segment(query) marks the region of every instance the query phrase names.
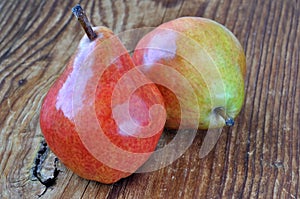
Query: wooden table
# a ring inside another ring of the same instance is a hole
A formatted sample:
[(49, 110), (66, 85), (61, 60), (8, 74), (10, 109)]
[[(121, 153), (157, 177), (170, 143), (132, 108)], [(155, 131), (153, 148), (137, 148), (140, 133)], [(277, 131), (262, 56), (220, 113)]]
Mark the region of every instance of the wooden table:
[[(193, 143), (183, 156), (167, 167), (150, 173), (135, 174), (112, 185), (105, 185), (80, 178), (61, 164), (59, 166), (60, 171), (55, 185), (49, 188), (42, 198), (300, 198), (300, 118), (299, 109), (300, 105), (299, 48), (299, 0), (206, 0), (146, 0), (116, 1), (102, 0), (81, 2), (93, 24), (107, 26), (117, 33), (134, 28), (154, 26), (181, 16), (200, 16), (213, 19), (226, 26), (237, 36), (245, 50), (247, 59), (246, 100), (242, 111), (236, 120), (236, 125), (231, 128), (225, 128), (215, 148), (209, 155), (202, 159), (198, 157), (199, 150), (206, 132), (199, 131)], [(0, 123), (1, 130), (0, 139), (0, 198), (36, 198), (46, 188), (31, 174), (43, 138), (39, 125), (39, 112), (42, 100), (49, 88), (63, 70), (66, 63), (75, 50), (83, 33), (70, 10), (78, 1), (39, 1), (1, 0), (0, 5)], [(44, 164), (43, 175), (47, 177), (52, 176), (54, 154), (49, 152)], [(164, 139), (172, 138), (172, 133), (166, 131)]]

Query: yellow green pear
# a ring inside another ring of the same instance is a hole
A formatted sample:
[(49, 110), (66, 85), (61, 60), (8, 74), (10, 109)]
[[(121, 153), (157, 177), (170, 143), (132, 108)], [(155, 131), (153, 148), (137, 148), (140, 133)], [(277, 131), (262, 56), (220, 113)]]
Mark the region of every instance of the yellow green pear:
[(139, 42), (136, 47), (133, 57), (135, 63), (147, 77), (157, 84), (164, 98), (167, 112), (167, 118), (166, 127), (174, 129), (181, 128), (196, 128), (200, 129), (219, 128), (225, 125), (230, 126), (234, 124), (234, 119), (238, 114), (242, 107), (244, 99), (244, 81), (246, 70), (246, 64), (245, 55), (242, 46), (232, 32), (222, 25), (212, 20), (198, 17), (183, 17), (165, 23), (159, 26), (144, 36)]

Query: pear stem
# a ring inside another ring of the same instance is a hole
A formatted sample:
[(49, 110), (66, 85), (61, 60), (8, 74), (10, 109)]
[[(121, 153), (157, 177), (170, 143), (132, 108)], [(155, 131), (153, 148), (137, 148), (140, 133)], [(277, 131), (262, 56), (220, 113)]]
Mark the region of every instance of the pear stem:
[(226, 126), (232, 126), (234, 125), (234, 121), (233, 118), (232, 118), (226, 114), (225, 109), (222, 107), (218, 107), (214, 109), (214, 112), (223, 118), (225, 121)]
[(76, 17), (80, 23), (85, 32), (88, 37), (90, 41), (92, 41), (97, 38), (97, 35), (93, 30), (89, 21), (80, 4), (78, 4), (72, 8), (72, 12)]

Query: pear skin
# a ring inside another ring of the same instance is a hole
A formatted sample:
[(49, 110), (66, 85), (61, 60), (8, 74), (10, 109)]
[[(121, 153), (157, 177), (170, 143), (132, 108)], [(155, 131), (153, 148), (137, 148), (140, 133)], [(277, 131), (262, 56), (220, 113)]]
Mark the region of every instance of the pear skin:
[[(137, 45), (133, 57), (135, 64), (140, 67), (144, 74), (157, 84), (164, 98), (167, 112), (167, 118), (166, 127), (174, 129), (181, 128), (197, 128), (201, 129), (218, 128), (226, 125), (231, 126), (242, 107), (244, 99), (244, 81), (246, 70), (246, 66), (245, 55), (242, 47), (234, 35), (226, 28), (222, 25), (214, 21), (208, 19), (197, 17), (183, 17), (165, 23), (159, 26), (142, 38)], [(183, 86), (187, 81), (189, 86)]]
[[(162, 132), (166, 117), (163, 99), (157, 87), (136, 68), (128, 52), (118, 38), (106, 27), (98, 27), (92, 28), (84, 21), (89, 32), (81, 40), (77, 50), (68, 63), (64, 71), (49, 90), (43, 101), (40, 114), (40, 125), (42, 132), (49, 147), (64, 165), (83, 178), (109, 184), (119, 180), (130, 175), (144, 163), (155, 149)], [(156, 112), (154, 107), (160, 107)]]

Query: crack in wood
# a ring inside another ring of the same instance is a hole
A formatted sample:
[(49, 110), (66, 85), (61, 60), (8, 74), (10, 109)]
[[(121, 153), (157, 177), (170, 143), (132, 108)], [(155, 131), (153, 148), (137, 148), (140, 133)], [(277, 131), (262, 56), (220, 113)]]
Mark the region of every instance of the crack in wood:
[(40, 194), (38, 196), (40, 197), (45, 194), (49, 187), (51, 187), (55, 185), (56, 184), (56, 180), (61, 170), (59, 170), (57, 165), (59, 160), (58, 159), (57, 157), (55, 158), (54, 163), (54, 168), (52, 177), (48, 177), (47, 179), (42, 175), (41, 171), (44, 163), (48, 155), (49, 151), (49, 149), (46, 142), (43, 140), (41, 143), (41, 145), (34, 163), (34, 167), (32, 168), (32, 172), (33, 176), (37, 178), (37, 179), (41, 184), (45, 186), (45, 187), (44, 191)]

